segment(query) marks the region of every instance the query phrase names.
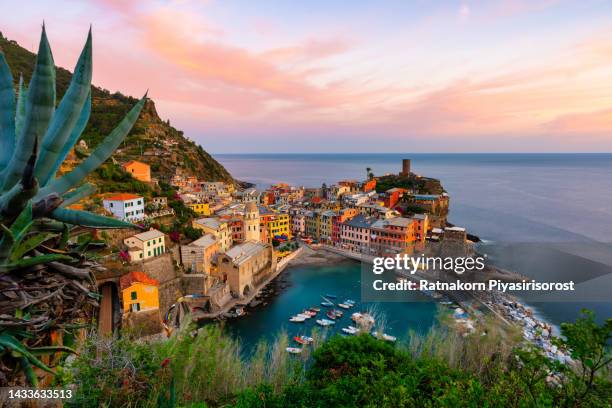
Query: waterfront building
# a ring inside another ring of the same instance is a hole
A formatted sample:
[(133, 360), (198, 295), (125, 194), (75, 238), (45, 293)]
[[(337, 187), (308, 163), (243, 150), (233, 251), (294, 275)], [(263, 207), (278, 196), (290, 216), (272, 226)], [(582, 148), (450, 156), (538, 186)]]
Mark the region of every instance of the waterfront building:
[(378, 220), (371, 225), (370, 246), (372, 253), (380, 256), (391, 255), (406, 252), (417, 240), (416, 230), (417, 228), (417, 221), (411, 218), (396, 217), (391, 219)]
[(182, 245), (180, 249), (182, 263), (185, 268), (193, 273), (200, 273), (211, 274), (211, 269), (213, 257), (219, 252), (219, 244), (213, 234), (207, 234), (194, 241), (186, 245)]
[(291, 216), (292, 235), (296, 236), (301, 236), (305, 234), (305, 217), (303, 213), (297, 213)]
[(209, 218), (200, 218), (192, 221), (192, 227), (203, 230), (204, 234), (212, 234), (216, 238), (219, 243), (219, 247), (220, 251), (227, 251), (233, 244), (232, 234), (227, 221), (222, 219), (207, 217)]
[(145, 182), (151, 182), (151, 175), (150, 166), (145, 163), (133, 160), (123, 164), (122, 166), (124, 170), (132, 175), (136, 179)]
[(127, 246), (130, 262), (143, 261), (165, 253), (165, 235), (161, 232), (152, 228), (151, 230), (144, 232), (125, 238), (123, 242)]
[(419, 241), (424, 242), (426, 239), (430, 228), (429, 217), (427, 214), (415, 214), (412, 218), (416, 223), (416, 239)]
[(304, 213), (305, 225), (305, 234), (310, 237), (318, 240), (320, 236), (320, 210), (316, 209), (318, 210), (307, 211)]
[(123, 308), (124, 313), (147, 311), (155, 310), (159, 309), (159, 293), (158, 289), (159, 285), (158, 281), (147, 276), (145, 272), (138, 271), (134, 271), (125, 275), (120, 278), (120, 286), (122, 294)]
[(144, 219), (145, 215), (144, 206), (144, 198), (138, 195), (127, 193), (117, 193), (103, 199), (103, 205), (104, 209), (112, 213), (115, 218), (127, 221), (134, 221)]
[(333, 225), (333, 220), (337, 213), (333, 211), (328, 210), (320, 212), (320, 231), (319, 229), (320, 234), (318, 239), (325, 242), (331, 241), (332, 237)]
[(358, 214), (357, 210), (353, 208), (344, 208), (337, 212), (337, 214), (333, 217), (332, 222), (332, 227), (331, 240), (335, 245), (340, 243), (341, 235), (341, 225), (346, 221), (354, 217)]
[(363, 253), (370, 253), (370, 244), (371, 226), (378, 220), (373, 217), (368, 217), (362, 214), (359, 214), (341, 224), (340, 243), (342, 248), (347, 249), (351, 251)]
[(260, 227), (260, 231), (265, 229), (265, 238), (260, 236), (260, 241), (265, 242), (271, 242), (273, 238), (283, 236), (287, 237), (287, 239), (291, 238), (291, 227), (289, 214), (274, 212), (264, 207), (260, 207)]
[(386, 219), (396, 217), (400, 215), (397, 211), (390, 209), (379, 204), (373, 204), (365, 203), (356, 206), (359, 213), (369, 217), (375, 217), (379, 219)]
[(218, 259), (218, 272), (222, 280), (228, 282), (232, 293), (238, 297), (246, 297), (253, 293), (268, 276), (275, 271), (276, 267), (272, 246), (266, 243), (251, 241), (247, 241), (219, 254)]

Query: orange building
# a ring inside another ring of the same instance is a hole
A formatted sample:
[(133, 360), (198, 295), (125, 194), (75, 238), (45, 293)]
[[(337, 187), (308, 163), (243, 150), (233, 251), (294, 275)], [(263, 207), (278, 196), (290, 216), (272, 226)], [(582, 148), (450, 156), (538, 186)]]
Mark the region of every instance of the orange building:
[(158, 289), (159, 283), (157, 280), (150, 278), (144, 272), (134, 271), (125, 275), (120, 278), (120, 285), (122, 293), (123, 307), (124, 313), (159, 309), (159, 298)]
[(151, 178), (150, 167), (148, 164), (137, 161), (132, 160), (122, 165), (123, 169), (127, 172), (131, 174), (135, 179), (145, 182), (151, 182)]
[(365, 182), (364, 183), (362, 188), (364, 192), (368, 192), (373, 190), (376, 188), (377, 180), (373, 178)]

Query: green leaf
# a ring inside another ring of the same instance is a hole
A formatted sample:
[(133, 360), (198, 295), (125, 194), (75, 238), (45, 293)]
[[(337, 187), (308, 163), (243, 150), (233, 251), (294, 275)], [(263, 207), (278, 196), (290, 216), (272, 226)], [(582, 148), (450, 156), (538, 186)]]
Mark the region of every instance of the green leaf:
[(30, 201), (19, 215), (12, 224), (11, 229), (12, 233), (16, 238), (27, 231), (31, 225), (33, 220), (32, 211), (32, 202)]
[(40, 361), (37, 357), (30, 353), (24, 345), (11, 335), (3, 334), (0, 337), (0, 345), (20, 354), (24, 357), (28, 359), (30, 363), (43, 370), (50, 373), (54, 373), (50, 368)]
[(41, 185), (45, 185), (54, 175), (52, 171), (57, 161), (79, 120), (82, 111), (90, 92), (92, 73), (92, 41), (90, 28), (86, 43), (75, 67), (71, 82), (55, 113), (48, 129), (43, 139), (39, 159), (36, 165), (35, 175), (38, 179)]
[(15, 135), (20, 135), (22, 131), (25, 118), (26, 106), (27, 92), (27, 88), (23, 82), (23, 76), (20, 74), (19, 89), (17, 100), (17, 103), (15, 115)]
[(77, 354), (77, 351), (69, 347), (65, 346), (42, 346), (44, 347), (28, 348), (28, 349), (32, 354), (37, 355), (45, 355), (52, 354), (60, 352), (75, 354)]
[(21, 365), (27, 380), (31, 387), (37, 388), (38, 384), (38, 379), (29, 360), (25, 356), (21, 356), (20, 361)]
[(108, 159), (129, 132), (136, 121), (143, 107), (146, 100), (146, 94), (128, 113), (117, 127), (104, 140), (88, 158), (71, 172), (61, 177), (50, 182), (45, 187), (41, 189), (37, 197), (43, 197), (53, 192), (61, 195), (77, 185), (90, 173), (102, 164), (107, 159)]
[(14, 246), (11, 252), (9, 259), (11, 261), (16, 261), (32, 250), (38, 247), (39, 245), (57, 235), (56, 234), (48, 233), (40, 233), (30, 237), (19, 244)]
[(45, 133), (53, 115), (56, 97), (55, 84), (55, 68), (53, 59), (44, 26), (43, 26), (36, 63), (30, 84), (26, 102), (24, 123), (22, 131), (17, 137), (15, 150), (5, 170), (2, 186), (2, 191), (7, 191), (16, 184), (21, 177), (35, 144), (39, 142)]
[(86, 183), (81, 186), (65, 194), (61, 206), (65, 207), (75, 203), (84, 198), (94, 194), (96, 190), (96, 186), (90, 183)]
[(15, 121), (14, 117), (15, 107), (15, 92), (13, 86), (13, 78), (9, 67), (1, 50), (0, 52), (0, 170), (4, 169), (8, 163), (12, 155), (15, 145)]
[(20, 260), (8, 263), (0, 264), (0, 273), (5, 273), (17, 269), (25, 268), (36, 265), (48, 263), (54, 261), (70, 261), (74, 259), (70, 256), (59, 254), (46, 254), (33, 257), (24, 258)]
[(54, 179), (58, 170), (74, 146), (86, 127), (91, 113), (91, 92), (87, 98), (76, 124), (74, 127), (70, 136), (64, 145), (61, 152), (58, 156), (54, 165), (50, 171), (50, 177), (45, 184), (47, 184)]
[(108, 217), (91, 213), (85, 211), (73, 210), (62, 208), (56, 208), (49, 216), (50, 218), (73, 225), (77, 225), (85, 227), (98, 228), (105, 228), (109, 229), (118, 228), (138, 228), (137, 226), (131, 223)]

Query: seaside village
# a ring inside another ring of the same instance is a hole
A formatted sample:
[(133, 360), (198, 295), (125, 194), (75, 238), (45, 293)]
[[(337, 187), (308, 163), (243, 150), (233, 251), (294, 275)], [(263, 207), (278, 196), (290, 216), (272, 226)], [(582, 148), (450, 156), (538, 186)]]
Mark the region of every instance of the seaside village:
[[(242, 313), (242, 309), (306, 247), (321, 247), (348, 255), (382, 256), (416, 250), (428, 240), (441, 241), (446, 235), (454, 240), (466, 240), (465, 229), (445, 226), (449, 202), (448, 194), (423, 194), (412, 189), (396, 187), (377, 193), (377, 179), (369, 172), (366, 181), (342, 180), (333, 185), (310, 188), (278, 184), (263, 190), (252, 188), (237, 189), (232, 183), (201, 181), (192, 176), (173, 174), (168, 181), (179, 200), (196, 215), (189, 220), (192, 239), (167, 230), (179, 216), (168, 204), (168, 196), (152, 196), (148, 202), (143, 195), (132, 193), (104, 193), (99, 196), (105, 214), (143, 226), (142, 230), (126, 229), (102, 232), (111, 252), (102, 257), (107, 269), (96, 276), (103, 297), (99, 324), (101, 332), (110, 333), (122, 326), (137, 326), (146, 333), (160, 333), (171, 319), (180, 319), (186, 312), (196, 319), (214, 318)], [(157, 184), (147, 163), (132, 160), (121, 166), (135, 178), (146, 183)], [(405, 159), (396, 177), (407, 179), (420, 177), (410, 172), (410, 160)]]
[[(420, 176), (411, 172), (409, 159), (403, 159), (399, 173), (375, 177), (368, 167), (366, 180), (342, 180), (332, 185), (314, 188), (277, 184), (262, 191), (253, 187), (238, 188), (232, 183), (202, 181), (192, 176), (174, 174), (167, 180), (173, 195), (145, 197), (134, 193), (104, 193), (97, 197), (105, 214), (140, 225), (140, 229), (122, 229), (102, 232), (108, 252), (100, 258), (107, 268), (95, 274), (102, 297), (98, 325), (101, 333), (111, 334), (122, 328), (131, 328), (143, 336), (169, 334), (187, 314), (194, 321), (242, 316), (246, 306), (259, 306), (269, 283), (283, 271), (291, 261), (306, 250), (323, 250), (358, 260), (367, 260), (373, 257), (427, 252), (436, 247), (441, 256), (465, 256), (472, 248), (466, 229), (450, 225), (447, 221), (449, 198), (437, 180)], [(518, 323), (524, 328), (525, 338), (541, 346), (553, 357), (560, 353), (550, 343), (551, 327), (533, 318), (528, 309), (501, 297), (494, 302), (482, 300), (483, 307)], [(343, 312), (335, 306), (348, 310), (357, 304), (349, 299), (336, 304), (333, 295), (326, 295), (320, 305), (327, 308), (326, 318), (315, 320), (321, 326), (333, 325)], [(132, 160), (121, 166), (137, 180), (159, 187), (146, 163)], [(474, 330), (473, 321), (460, 302), (447, 301), (440, 303), (454, 305), (454, 319), (458, 328), (466, 333)], [(356, 325), (341, 329), (348, 334), (356, 334), (358, 327), (373, 327), (374, 321), (369, 314), (353, 313), (352, 318)], [(320, 310), (317, 306), (292, 317), (289, 321), (298, 323), (316, 316)], [(180, 219), (187, 223), (180, 234), (176, 229)], [(381, 332), (383, 338), (394, 342), (394, 337)], [(185, 218), (184, 209), (189, 209), (190, 216)], [(304, 344), (310, 340), (300, 338), (298, 342)], [(290, 347), (288, 351), (301, 351)]]

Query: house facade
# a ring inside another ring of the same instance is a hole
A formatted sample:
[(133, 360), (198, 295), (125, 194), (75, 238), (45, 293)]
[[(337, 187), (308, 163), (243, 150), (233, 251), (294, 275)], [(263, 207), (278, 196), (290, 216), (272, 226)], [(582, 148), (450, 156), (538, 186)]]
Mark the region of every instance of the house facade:
[(126, 193), (118, 193), (120, 194), (115, 194), (103, 199), (103, 205), (104, 209), (112, 213), (115, 218), (127, 221), (134, 221), (143, 219), (145, 217), (144, 204), (144, 199), (142, 196)]
[(124, 239), (124, 243), (128, 248), (128, 252), (131, 262), (143, 261), (165, 253), (165, 235), (161, 232), (152, 228), (151, 230), (141, 233), (132, 236)]

